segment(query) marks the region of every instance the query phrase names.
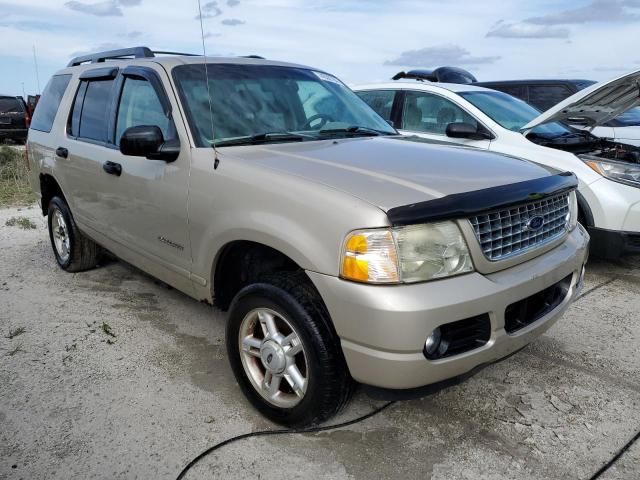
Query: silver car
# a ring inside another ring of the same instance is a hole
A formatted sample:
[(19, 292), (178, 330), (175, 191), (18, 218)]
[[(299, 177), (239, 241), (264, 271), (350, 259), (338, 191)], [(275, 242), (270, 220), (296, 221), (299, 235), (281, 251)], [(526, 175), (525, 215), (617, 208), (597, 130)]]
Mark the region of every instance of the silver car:
[(388, 389), (409, 389), (454, 377), (515, 352), (547, 330), (559, 318), (580, 289), (589, 238), (577, 220), (574, 174), (553, 172), (517, 158), (463, 148), (411, 142), (402, 137), (337, 78), (318, 69), (254, 58), (207, 58), (188, 56), (158, 56), (145, 47), (79, 57), (51, 78), (33, 118), (27, 144), (32, 185), (48, 221), (55, 259), (64, 270), (74, 272), (96, 267), (104, 249), (195, 298), (229, 310), (226, 337), (229, 360), (240, 387), (255, 407), (277, 423), (299, 426), (321, 422), (337, 412), (348, 400), (356, 381)]

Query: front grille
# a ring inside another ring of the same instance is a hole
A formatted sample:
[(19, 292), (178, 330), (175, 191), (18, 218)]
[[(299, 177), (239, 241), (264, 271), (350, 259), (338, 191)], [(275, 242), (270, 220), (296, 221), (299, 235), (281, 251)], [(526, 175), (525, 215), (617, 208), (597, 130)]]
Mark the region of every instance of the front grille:
[[(486, 258), (492, 261), (500, 260), (520, 254), (558, 238), (565, 233), (567, 226), (567, 215), (569, 211), (569, 193), (563, 193), (552, 197), (524, 204), (520, 206), (498, 210), (479, 215), (469, 218), (477, 239)], [(538, 217), (543, 218), (542, 225), (536, 229), (532, 228), (531, 221), (539, 221)]]
[(559, 282), (529, 297), (509, 305), (505, 311), (505, 329), (508, 334), (513, 333), (529, 325), (538, 320), (562, 303), (569, 291), (572, 278), (571, 274)]

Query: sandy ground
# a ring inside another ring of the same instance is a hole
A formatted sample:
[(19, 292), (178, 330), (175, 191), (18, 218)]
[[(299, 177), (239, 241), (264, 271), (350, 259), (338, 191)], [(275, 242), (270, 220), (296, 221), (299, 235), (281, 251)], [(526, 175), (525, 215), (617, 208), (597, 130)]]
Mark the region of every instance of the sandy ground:
[[(233, 379), (224, 351), (224, 314), (174, 291), (127, 265), (115, 262), (86, 273), (67, 274), (56, 267), (43, 219), (34, 209), (0, 209), (0, 479), (81, 478), (174, 478), (188, 461), (212, 443), (256, 429), (275, 428), (247, 404)], [(255, 438), (231, 445), (199, 463), (186, 478), (300, 478), (547, 479), (587, 479), (640, 429), (640, 256), (613, 263), (591, 261), (584, 294), (546, 335), (513, 357), (485, 369), (463, 383), (417, 400), (398, 402), (376, 417), (347, 428), (316, 434)], [(607, 479), (640, 479), (640, 441), (603, 476)], [(360, 391), (338, 420), (354, 418), (381, 404)], [(26, 230), (4, 225), (8, 217), (27, 214), (38, 228)], [(9, 332), (22, 327), (25, 333), (8, 339)], [(104, 332), (103, 323), (109, 326), (114, 337)]]

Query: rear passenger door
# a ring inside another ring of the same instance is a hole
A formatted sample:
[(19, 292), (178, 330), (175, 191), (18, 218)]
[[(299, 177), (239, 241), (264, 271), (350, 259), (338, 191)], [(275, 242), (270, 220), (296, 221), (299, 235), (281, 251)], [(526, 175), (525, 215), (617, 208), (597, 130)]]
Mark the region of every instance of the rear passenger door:
[(109, 142), (109, 118), (112, 108), (115, 82), (118, 72), (118, 67), (103, 67), (85, 71), (81, 73), (66, 125), (66, 137), (54, 147), (59, 151), (59, 163), (64, 164), (66, 193), (72, 200), (72, 211), (75, 219), (83, 229), (90, 229), (89, 234), (99, 232), (110, 238), (111, 217), (114, 211), (114, 192), (105, 191), (102, 184), (105, 174), (102, 166), (104, 162), (114, 160), (117, 153)]
[[(172, 272), (188, 277), (190, 266), (187, 213), (187, 194), (189, 167), (189, 150), (183, 125), (179, 133), (173, 118), (174, 106), (163, 86), (163, 79), (166, 74), (159, 66), (152, 65), (144, 67), (106, 68), (87, 71), (82, 77), (68, 121), (69, 159), (77, 175), (71, 183), (75, 191), (71, 193), (79, 199), (77, 211), (99, 241), (106, 242), (118, 255), (163, 279)], [(122, 155), (119, 149), (120, 136), (128, 127), (153, 124), (160, 128), (166, 141), (178, 141), (184, 146), (178, 159), (172, 162)]]
[(464, 145), (478, 148), (489, 149), (491, 141), (487, 139), (480, 140), (461, 138), (451, 138), (446, 135), (446, 128), (451, 123), (465, 123), (473, 125), (478, 129), (487, 129), (470, 114), (451, 100), (435, 93), (420, 91), (403, 91), (401, 99), (400, 124), (397, 128), (404, 134), (411, 134), (437, 141)]

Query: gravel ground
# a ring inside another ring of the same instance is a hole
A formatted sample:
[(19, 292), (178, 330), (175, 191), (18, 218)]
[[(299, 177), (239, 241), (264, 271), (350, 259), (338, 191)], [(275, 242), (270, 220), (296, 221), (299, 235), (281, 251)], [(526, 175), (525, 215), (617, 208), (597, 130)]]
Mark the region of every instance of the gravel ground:
[[(185, 463), (208, 446), (236, 434), (275, 427), (248, 406), (231, 375), (224, 348), (224, 314), (169, 288), (124, 263), (114, 262), (89, 272), (69, 275), (56, 267), (43, 219), (34, 209), (0, 209), (0, 479), (79, 478), (175, 478)], [(205, 458), (186, 478), (305, 478), (548, 479), (588, 479), (640, 429), (640, 257), (628, 257), (619, 262), (590, 262), (584, 293), (555, 327), (533, 344), (506, 360), (488, 367), (462, 383), (416, 400), (398, 402), (377, 416), (347, 428), (315, 434), (254, 438), (237, 443)], [(639, 441), (601, 478), (606, 479), (640, 479), (640, 445)], [(352, 419), (382, 404), (360, 391), (336, 421)], [(36, 229), (5, 225), (7, 218), (24, 215), (34, 220)]]

